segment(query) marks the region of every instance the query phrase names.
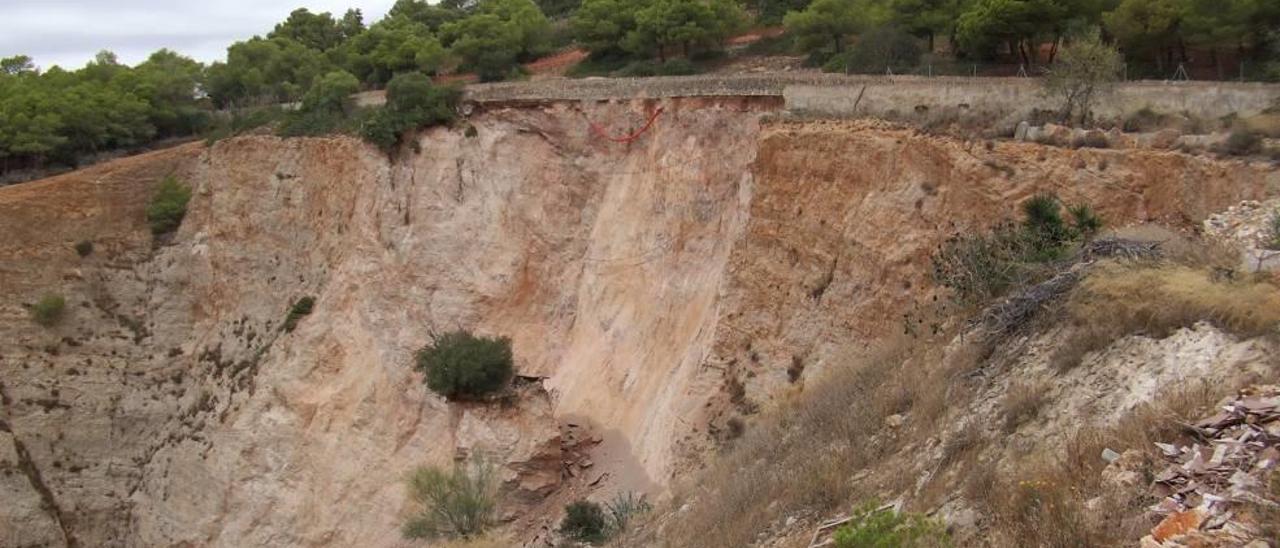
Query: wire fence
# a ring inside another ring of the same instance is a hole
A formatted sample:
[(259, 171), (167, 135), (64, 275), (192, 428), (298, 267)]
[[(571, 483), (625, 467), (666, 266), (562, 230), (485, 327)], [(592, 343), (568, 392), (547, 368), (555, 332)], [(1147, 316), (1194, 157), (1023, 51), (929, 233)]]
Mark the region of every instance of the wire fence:
[[(1227, 81), (1250, 82), (1280, 82), (1280, 70), (1266, 63), (1242, 61), (1228, 64), (1214, 65), (1194, 65), (1183, 63), (1161, 64), (1132, 62), (1124, 64), (1121, 73), (1121, 81), (1148, 80), (1179, 81)], [(1043, 76), (1052, 65), (1047, 64), (969, 63), (954, 61), (934, 61), (911, 65), (882, 65), (874, 67), (845, 67), (845, 74), (882, 75), (906, 75), (932, 77), (946, 76), (975, 77), (1018, 77), (1035, 78)]]

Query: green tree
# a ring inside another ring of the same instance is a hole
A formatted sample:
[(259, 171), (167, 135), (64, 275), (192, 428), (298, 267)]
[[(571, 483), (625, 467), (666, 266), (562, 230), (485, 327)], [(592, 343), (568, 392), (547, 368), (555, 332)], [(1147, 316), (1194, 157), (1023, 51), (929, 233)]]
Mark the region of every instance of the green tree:
[(1164, 71), (1166, 64), (1172, 64), (1173, 54), (1180, 42), (1179, 30), (1186, 12), (1185, 7), (1185, 0), (1122, 0), (1115, 10), (1106, 13), (1103, 17), (1106, 28), (1131, 57), (1151, 56), (1160, 71)]
[(890, 26), (881, 26), (861, 34), (857, 42), (844, 54), (833, 57), (823, 68), (828, 72), (865, 73), (885, 73), (887, 68), (900, 71), (914, 67), (920, 62), (921, 50), (916, 38), (901, 30)]
[(453, 9), (440, 5), (432, 5), (424, 0), (398, 0), (387, 14), (387, 19), (395, 19), (400, 18), (424, 25), (432, 32), (437, 32), (444, 24), (459, 20), (466, 16), (466, 12), (460, 9)]
[(959, 0), (890, 0), (891, 20), (906, 32), (927, 39), (927, 51), (932, 52), (935, 47), (935, 40), (938, 35), (950, 37), (954, 32), (956, 21), (960, 14), (964, 3)]
[(375, 85), (384, 84), (398, 73), (412, 71), (434, 73), (440, 69), (446, 60), (446, 50), (426, 25), (405, 17), (394, 17), (382, 20), (348, 42), (344, 48), (347, 69), (363, 82)]
[(498, 16), (491, 14), (476, 14), (457, 22), (446, 24), (442, 29), (442, 34), (451, 52), (462, 60), (462, 69), (475, 71), (483, 81), (492, 81), (504, 79), (515, 69), (522, 50), (522, 35), (514, 26), (504, 22)]
[(1062, 24), (1062, 19), (1065, 12), (1062, 5), (1050, 0), (978, 0), (957, 19), (957, 43), (968, 53), (987, 58), (994, 57), (998, 45), (1007, 45), (1010, 52), (1017, 54), (1021, 62), (1029, 64), (1035, 61), (1037, 38), (1049, 35)]
[(208, 109), (203, 106), (197, 97), (204, 80), (204, 67), (200, 63), (167, 49), (161, 49), (151, 54), (146, 61), (140, 64), (125, 78), (128, 88), (141, 99), (147, 102), (149, 109), (147, 116), (157, 135), (163, 137), (192, 134), (201, 130), (207, 125), (209, 117)]
[(312, 49), (324, 51), (336, 46), (343, 40), (344, 36), (343, 30), (339, 23), (327, 12), (316, 14), (305, 8), (298, 8), (293, 11), (284, 22), (277, 24), (272, 32), (268, 34), (267, 38), (287, 38)]
[(1073, 41), (1065, 47), (1042, 81), (1046, 94), (1059, 99), (1062, 105), (1060, 113), (1063, 120), (1068, 121), (1078, 118), (1081, 123), (1089, 123), (1093, 103), (1099, 95), (1109, 90), (1119, 80), (1124, 63), (1119, 52), (1113, 47), (1103, 43), (1097, 33), (1092, 33)]
[(635, 0), (584, 0), (569, 22), (576, 41), (597, 56), (623, 55), (627, 53), (623, 45), (627, 35), (636, 29), (636, 14), (644, 2)]
[(795, 35), (800, 48), (810, 53), (831, 47), (829, 51), (839, 54), (844, 51), (845, 44), (849, 37), (874, 24), (881, 23), (887, 14), (868, 0), (814, 0), (805, 11), (797, 12), (789, 12), (784, 18), (784, 24), (788, 31)]
[(540, 10), (549, 18), (562, 18), (567, 16), (576, 10), (581, 4), (583, 0), (535, 0)]
[(0, 59), (0, 75), (16, 75), (35, 72), (35, 67), (31, 57), (26, 55), (17, 55), (11, 57)]
[(364, 22), (363, 15), (360, 9), (353, 8), (347, 10), (338, 22), (338, 27), (344, 41), (362, 33), (366, 28)]
[(226, 63), (214, 63), (208, 70), (207, 91), (217, 106), (223, 107), (296, 101), (310, 88), (315, 79), (333, 69), (333, 65), (324, 54), (289, 38), (281, 37), (266, 39), (256, 37), (247, 41), (238, 42), (229, 47)]
[(301, 108), (308, 111), (324, 111), (338, 113), (348, 110), (352, 101), (351, 96), (359, 90), (359, 82), (352, 74), (339, 70), (328, 73), (317, 81), (303, 98)]

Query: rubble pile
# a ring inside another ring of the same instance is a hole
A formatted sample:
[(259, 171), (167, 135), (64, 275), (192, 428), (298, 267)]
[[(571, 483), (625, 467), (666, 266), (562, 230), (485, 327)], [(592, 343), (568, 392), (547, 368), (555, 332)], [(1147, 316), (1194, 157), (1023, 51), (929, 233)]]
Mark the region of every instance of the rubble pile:
[[(1163, 498), (1151, 510), (1165, 518), (1142, 541), (1142, 547), (1209, 546), (1244, 546), (1257, 539), (1261, 517), (1258, 512), (1280, 512), (1279, 480), (1275, 476), (1280, 457), (1280, 385), (1249, 389), (1222, 404), (1220, 412), (1193, 425), (1199, 441), (1188, 446), (1158, 443), (1158, 447), (1170, 464), (1154, 478), (1153, 490)], [(1264, 541), (1257, 546), (1268, 546)]]
[(1272, 218), (1280, 214), (1280, 199), (1274, 199), (1266, 202), (1251, 200), (1245, 201), (1222, 212), (1209, 216), (1203, 223), (1203, 228), (1206, 235), (1223, 240), (1236, 245), (1241, 249), (1241, 267), (1246, 271), (1273, 271), (1280, 272), (1280, 250), (1272, 249)]

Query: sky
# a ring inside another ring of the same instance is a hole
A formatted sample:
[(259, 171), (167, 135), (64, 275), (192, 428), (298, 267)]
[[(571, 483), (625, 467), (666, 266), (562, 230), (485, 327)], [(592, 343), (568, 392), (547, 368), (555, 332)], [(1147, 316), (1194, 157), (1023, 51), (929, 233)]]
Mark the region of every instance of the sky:
[(120, 62), (133, 66), (158, 49), (166, 47), (205, 63), (224, 59), (227, 46), (236, 41), (267, 33), (294, 9), (304, 6), (314, 12), (328, 11), (339, 17), (349, 8), (360, 8), (367, 24), (382, 17), (395, 0), (0, 0), (0, 58), (21, 54), (29, 55), (42, 70), (57, 65), (69, 70), (81, 67), (99, 51), (105, 49), (115, 52)]

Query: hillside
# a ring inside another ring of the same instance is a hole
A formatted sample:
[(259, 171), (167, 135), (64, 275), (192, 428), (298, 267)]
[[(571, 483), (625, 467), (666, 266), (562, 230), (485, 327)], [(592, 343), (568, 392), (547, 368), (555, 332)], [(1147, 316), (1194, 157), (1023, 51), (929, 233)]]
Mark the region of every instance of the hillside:
[[(804, 545), (811, 527), (870, 495), (895, 498), (959, 524), (975, 505), (941, 496), (982, 463), (1015, 468), (1019, 457), (1051, 448), (1083, 423), (1105, 427), (1164, 388), (1205, 379), (1223, 389), (1277, 372), (1266, 328), (1247, 334), (1207, 324), (1116, 343), (1059, 379), (1042, 356), (1066, 337), (1069, 313), (1042, 329), (992, 343), (990, 368), (962, 399), (933, 399), (935, 410), (896, 409), (821, 442), (883, 446), (875, 461), (854, 461), (882, 485), (840, 491), (827, 501), (774, 496), (795, 508), (767, 507), (767, 496), (746, 507), (718, 506), (709, 480), (700, 492), (685, 485), (740, 459), (791, 405), (802, 405), (894, 340), (909, 320), (932, 313), (948, 337), (965, 331), (964, 314), (928, 307), (947, 298), (931, 279), (930, 255), (956, 232), (975, 232), (1018, 214), (1018, 204), (1043, 191), (1093, 206), (1113, 229), (1157, 223), (1190, 242), (1209, 217), (1245, 201), (1280, 195), (1280, 173), (1273, 164), (1148, 149), (1078, 149), (938, 136), (885, 122), (794, 119), (777, 115), (775, 100), (711, 97), (486, 107), (453, 126), (424, 130), (390, 156), (353, 138), (235, 137), (210, 146), (193, 143), (0, 190), (0, 311), (0, 393), (3, 397), (0, 460), (0, 526), (7, 544), (89, 546), (408, 545), (399, 528), (409, 509), (402, 478), (415, 467), (484, 452), (497, 457), (503, 486), (499, 513), (510, 546), (548, 542), (567, 502), (635, 490), (661, 502), (639, 545)], [(455, 328), (511, 337), (519, 376), (513, 397), (504, 404), (452, 403), (426, 390), (410, 364), (432, 334)], [(999, 401), (1014, 384), (1049, 383), (1053, 396), (1034, 429), (1001, 434), (989, 425), (971, 451), (945, 448), (974, 417), (999, 422)], [(167, 174), (188, 182), (194, 191), (185, 220), (172, 237), (152, 238), (144, 215), (151, 192)], [(882, 379), (907, 385), (957, 361), (965, 346), (938, 335)], [(30, 308), (47, 293), (65, 296), (68, 313), (52, 328), (32, 322)], [(889, 414), (921, 433), (886, 446), (862, 436), (883, 435)], [(310, 295), (316, 306), (291, 332), (280, 328), (293, 303)], [(880, 386), (852, 384), (846, 402), (870, 402)], [(656, 123), (627, 143), (602, 140), (641, 128), (662, 107)], [(828, 451), (810, 446), (777, 462)], [(956, 530), (963, 537), (983, 522), (975, 517)]]

